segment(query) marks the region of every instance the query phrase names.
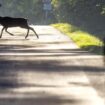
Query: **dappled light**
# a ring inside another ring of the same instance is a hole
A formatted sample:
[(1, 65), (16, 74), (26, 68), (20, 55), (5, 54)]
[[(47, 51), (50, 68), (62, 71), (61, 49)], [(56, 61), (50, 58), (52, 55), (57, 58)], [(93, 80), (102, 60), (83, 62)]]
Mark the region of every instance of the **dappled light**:
[[(97, 77), (102, 80), (100, 77), (104, 77), (104, 72), (105, 74), (102, 56), (98, 56), (90, 53), (87, 51), (82, 50), (77, 47), (69, 38), (53, 28), (54, 27), (44, 26), (36, 26), (34, 27), (39, 35), (39, 39), (35, 39), (37, 38), (31, 33), (32, 34), (26, 41), (24, 38), (24, 34), (22, 30), (23, 29), (18, 29), (19, 33), (14, 36), (9, 36), (6, 32), (4, 35), (2, 39), (0, 39), (0, 104), (6, 103), (4, 104), (11, 103), (12, 100), (12, 105), (17, 105), (17, 103), (20, 105), (30, 105), (28, 104), (35, 105), (47, 105), (45, 104), (54, 105), (64, 105), (66, 104), (77, 105), (81, 104), (82, 105), (89, 103), (91, 103), (88, 105), (97, 105), (101, 104), (104, 105), (103, 100), (99, 97), (104, 95), (101, 92), (97, 91), (93, 88), (96, 85), (93, 85), (93, 81), (92, 82), (94, 76)], [(10, 29), (10, 31), (14, 31), (15, 34), (17, 31), (16, 29)], [(101, 81), (101, 85), (103, 86), (104, 81)], [(98, 60), (101, 63), (97, 63)], [(95, 81), (96, 84), (98, 82), (96, 81)], [(101, 91), (104, 91), (104, 89), (102, 90)], [(94, 86), (92, 87), (90, 85)]]
[[(86, 76), (82, 76), (81, 74), (84, 74), (83, 71), (87, 72), (92, 75), (97, 75), (104, 76), (102, 75), (104, 72), (104, 68), (90, 65), (91, 66), (85, 66), (85, 61), (84, 63), (79, 59), (74, 58), (76, 59), (69, 58), (69, 60), (58, 61), (60, 60), (58, 59), (52, 60), (52, 59), (46, 56), (45, 58), (47, 57), (47, 59), (38, 60), (37, 57), (25, 56), (21, 56), (15, 55), (15, 58), (12, 54), (12, 56), (6, 56), (6, 59), (4, 56), (4, 59), (1, 59), (0, 64), (0, 88), (1, 92), (0, 97), (1, 103), (3, 99), (4, 100), (7, 102), (9, 101), (7, 100), (9, 97), (9, 100), (13, 99), (18, 101), (18, 99), (20, 103), (25, 102), (27, 102), (27, 98), (28, 100), (28, 102), (35, 103), (40, 104), (38, 103), (43, 102), (43, 104), (47, 104), (48, 102), (52, 103), (59, 105), (64, 104), (68, 104), (85, 103), (84, 99), (87, 97), (87, 94), (90, 94), (92, 97), (90, 97), (90, 101), (94, 95), (94, 94), (93, 90), (89, 87), (90, 83)], [(76, 98), (79, 94), (80, 96), (80, 94), (84, 96), (83, 100)], [(76, 62), (80, 62), (82, 63), (81, 66), (78, 64), (74, 64), (72, 63), (76, 61)], [(72, 96), (72, 92), (75, 92), (74, 96)], [(86, 92), (87, 88), (89, 90)], [(40, 99), (41, 100), (39, 101), (36, 100), (39, 100), (40, 97)], [(96, 98), (95, 101), (97, 98), (96, 96)], [(58, 90), (59, 88), (59, 92)]]
[(41, 0), (0, 0), (0, 63), (0, 105), (105, 105), (105, 57), (105, 43), (104, 39), (105, 33), (105, 1), (103, 0)]

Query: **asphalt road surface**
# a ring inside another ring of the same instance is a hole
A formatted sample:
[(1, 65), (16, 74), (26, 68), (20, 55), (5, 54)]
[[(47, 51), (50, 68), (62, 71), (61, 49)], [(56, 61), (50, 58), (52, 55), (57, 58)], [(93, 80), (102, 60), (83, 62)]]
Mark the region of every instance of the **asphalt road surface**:
[(105, 73), (104, 69), (103, 57), (88, 53), (87, 51), (83, 51), (78, 48), (71, 39), (61, 33), (52, 27), (50, 26), (33, 26), (39, 36), (39, 39), (37, 39), (33, 32), (30, 31), (30, 35), (26, 40), (24, 35), (28, 32), (24, 29), (18, 28), (11, 28), (7, 31), (9, 31), (15, 34), (14, 36), (10, 36), (5, 32), (4, 31), (3, 36), (0, 40), (0, 105), (105, 105), (105, 90), (104, 92), (105, 84)]

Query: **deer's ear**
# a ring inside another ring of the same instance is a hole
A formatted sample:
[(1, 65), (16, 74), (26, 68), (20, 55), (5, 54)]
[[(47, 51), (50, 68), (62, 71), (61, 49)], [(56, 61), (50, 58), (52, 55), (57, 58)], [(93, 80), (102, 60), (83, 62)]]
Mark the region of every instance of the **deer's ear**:
[(2, 5), (3, 4), (0, 4), (0, 8)]

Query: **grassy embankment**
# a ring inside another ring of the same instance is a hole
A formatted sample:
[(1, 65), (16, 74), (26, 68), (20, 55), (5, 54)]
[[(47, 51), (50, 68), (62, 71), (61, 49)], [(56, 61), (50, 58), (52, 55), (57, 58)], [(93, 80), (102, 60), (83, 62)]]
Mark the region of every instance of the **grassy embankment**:
[(99, 39), (93, 35), (83, 31), (76, 27), (72, 25), (65, 23), (59, 23), (55, 24), (52, 24), (52, 26), (56, 28), (62, 32), (63, 33), (67, 35), (81, 48), (85, 50), (87, 50), (91, 52), (93, 52), (97, 54), (102, 54), (102, 48), (103, 42)]

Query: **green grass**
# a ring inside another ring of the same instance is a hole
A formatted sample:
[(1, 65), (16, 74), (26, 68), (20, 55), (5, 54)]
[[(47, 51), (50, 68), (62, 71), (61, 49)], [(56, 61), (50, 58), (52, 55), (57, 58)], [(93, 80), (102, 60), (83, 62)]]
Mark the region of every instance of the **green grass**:
[(83, 31), (76, 27), (70, 24), (64, 23), (59, 23), (55, 24), (52, 24), (52, 26), (56, 28), (62, 32), (63, 33), (67, 35), (81, 48), (89, 51), (92, 52), (99, 54), (102, 54), (102, 48), (103, 44), (101, 40), (100, 40), (96, 37), (93, 35)]

